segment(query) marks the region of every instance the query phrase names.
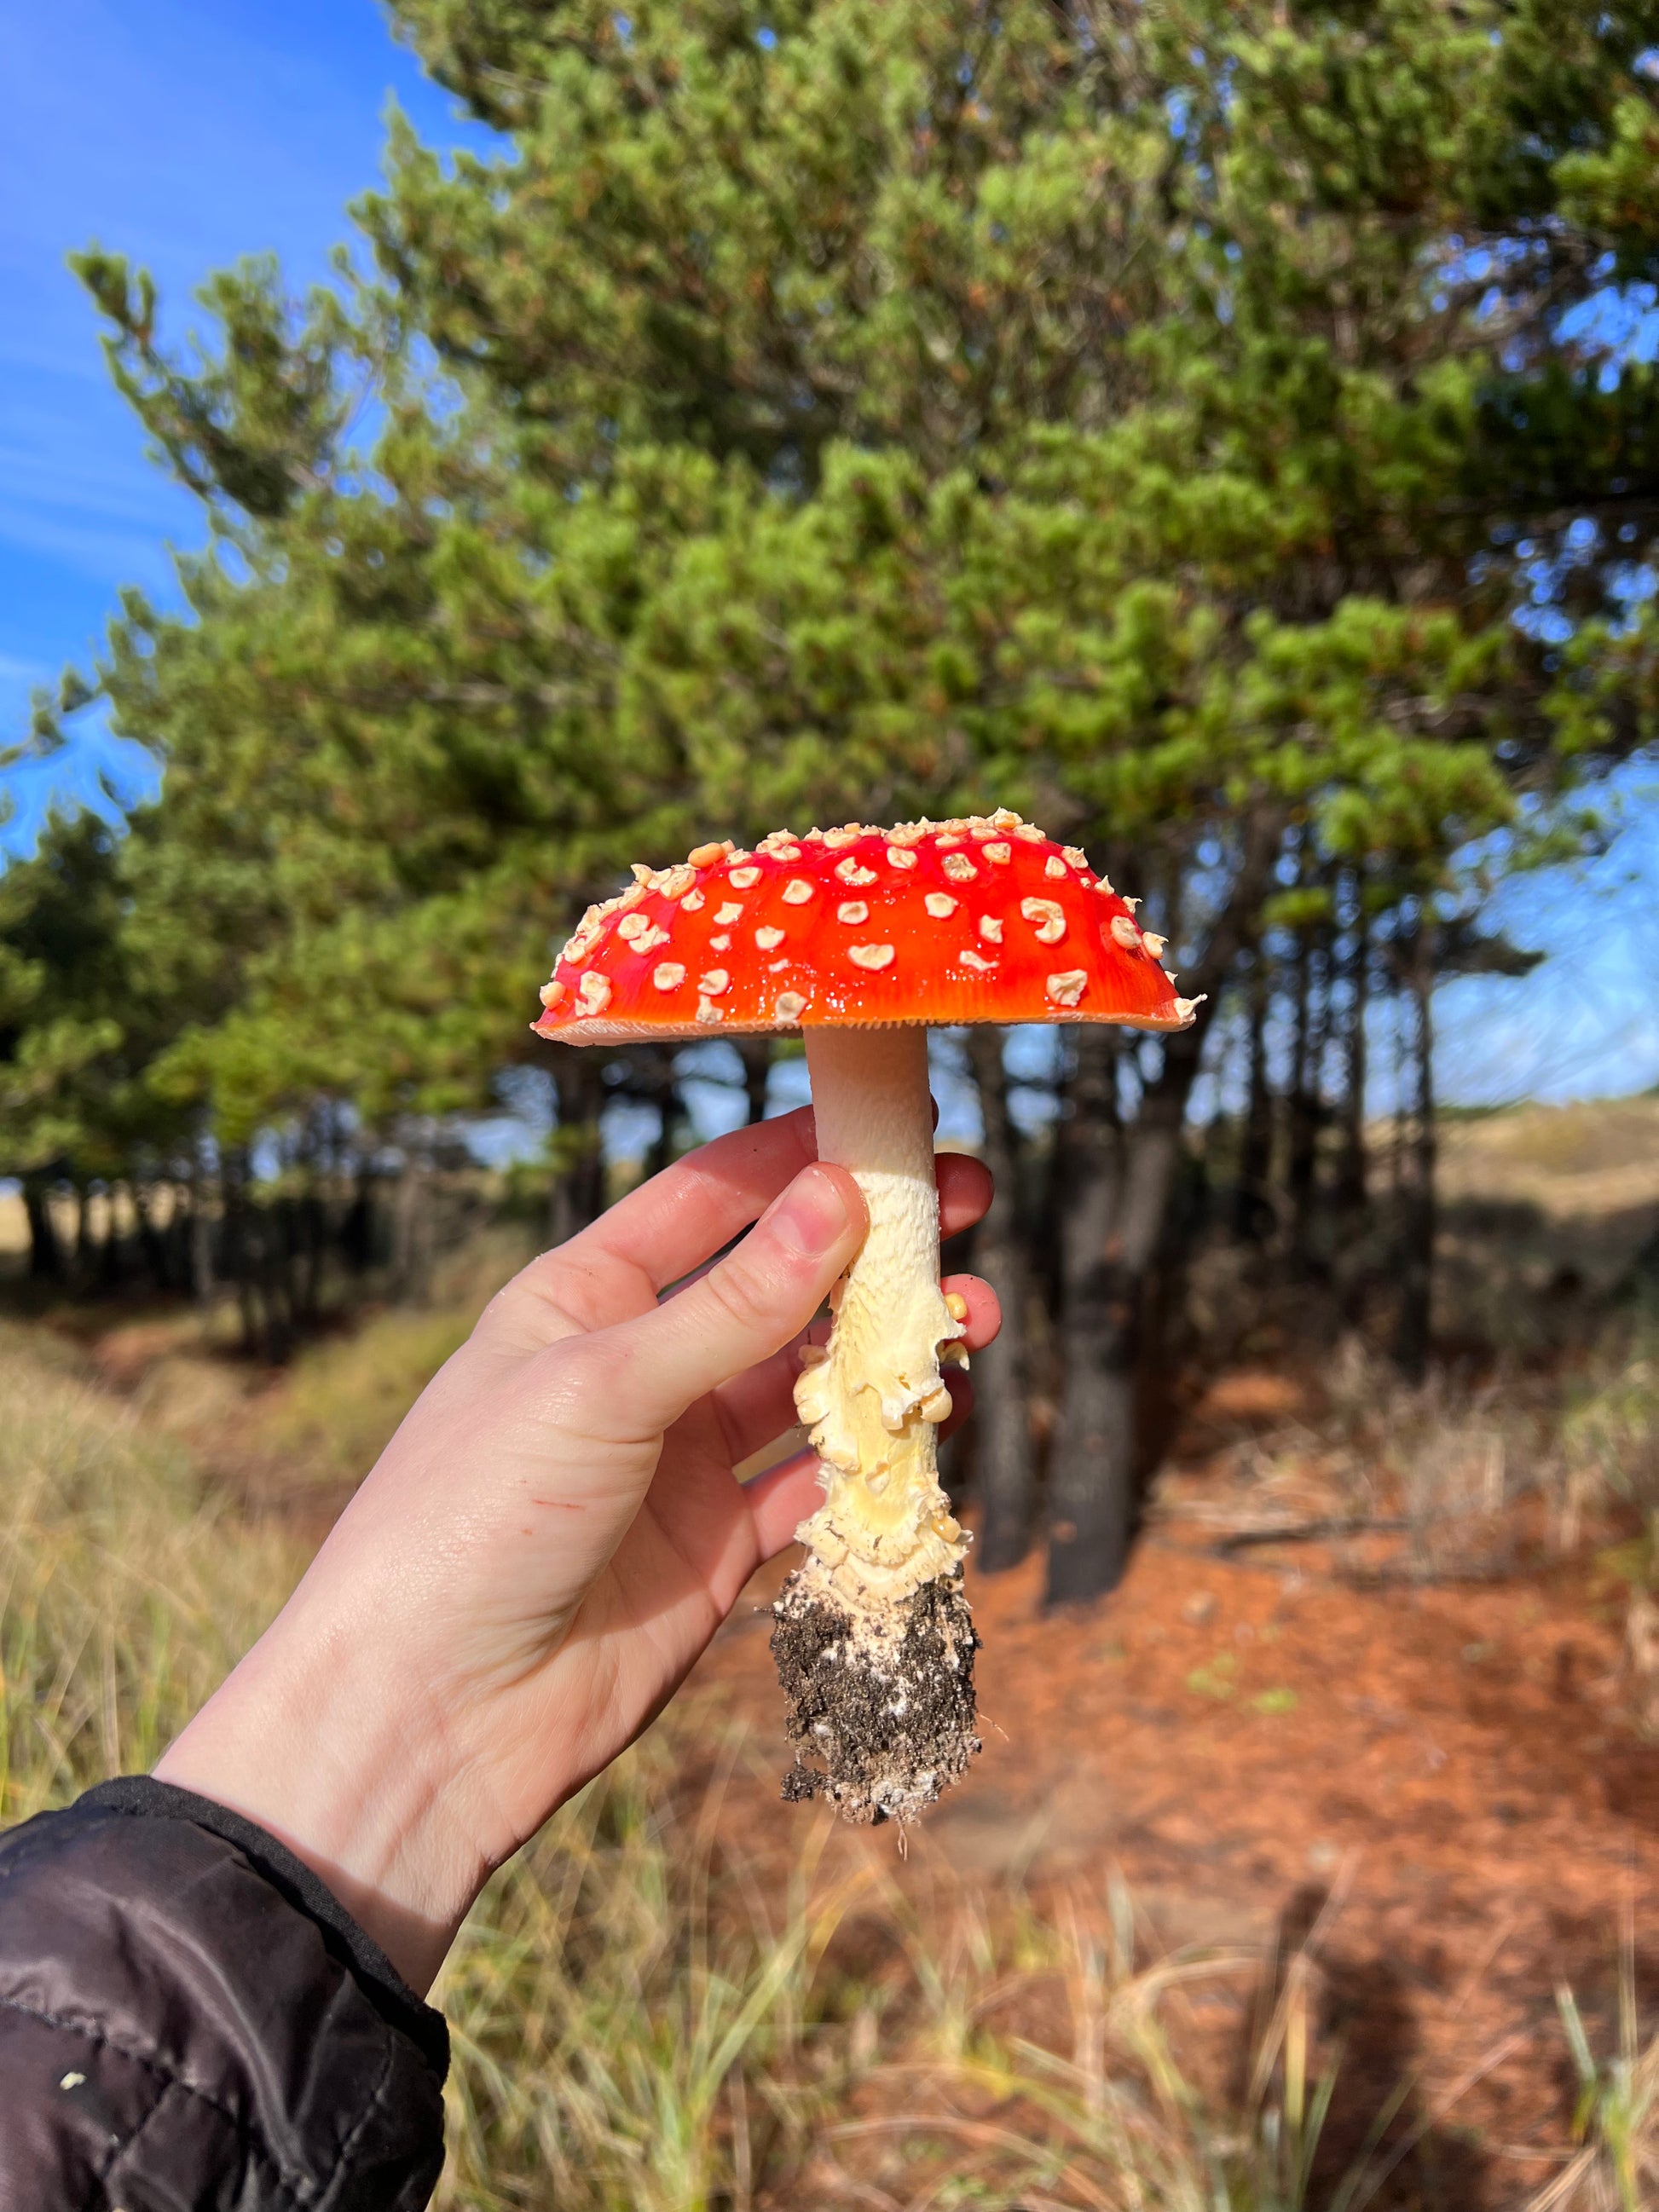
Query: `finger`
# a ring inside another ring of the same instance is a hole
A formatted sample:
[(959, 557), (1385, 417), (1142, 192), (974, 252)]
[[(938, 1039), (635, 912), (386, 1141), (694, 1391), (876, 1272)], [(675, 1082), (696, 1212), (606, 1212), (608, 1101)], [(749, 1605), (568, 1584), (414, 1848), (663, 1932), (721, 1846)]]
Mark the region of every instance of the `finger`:
[(657, 1292), (701, 1265), (755, 1220), (804, 1167), (817, 1158), (815, 1123), (810, 1106), (769, 1121), (755, 1122), (697, 1148), (621, 1200), (574, 1241), (647, 1269)]
[(815, 1127), (810, 1107), (733, 1132), (697, 1149), (631, 1193), (568, 1242), (542, 1255), (518, 1275), (494, 1303), (484, 1324), (492, 1334), (509, 1332), (532, 1346), (580, 1330), (600, 1328), (649, 1310), (663, 1287), (697, 1267), (751, 1223), (815, 1155)]
[[(647, 1267), (656, 1292), (689, 1273), (755, 1219), (805, 1163), (816, 1158), (816, 1126), (811, 1106), (713, 1139), (629, 1194), (559, 1250), (567, 1261), (586, 1261), (597, 1253)], [(945, 1152), (936, 1156), (943, 1235), (953, 1235), (977, 1222), (989, 1206), (993, 1186), (988, 1169), (974, 1155)]]
[[(634, 1261), (647, 1258), (659, 1291), (690, 1272), (756, 1218), (801, 1166), (817, 1158), (815, 1120), (810, 1105), (711, 1140), (636, 1188), (561, 1249), (567, 1254), (596, 1249)], [(943, 1234), (955, 1234), (981, 1218), (989, 1205), (993, 1182), (985, 1164), (972, 1154), (943, 1152), (936, 1156)]]
[(1000, 1331), (1002, 1316), (1000, 1298), (994, 1286), (987, 1279), (970, 1274), (951, 1274), (944, 1279), (943, 1286), (947, 1297), (960, 1297), (967, 1303), (962, 1341), (969, 1353), (985, 1348)]
[(794, 1455), (744, 1485), (743, 1495), (750, 1511), (758, 1558), (763, 1562), (774, 1557), (793, 1540), (798, 1525), (816, 1511), (823, 1498), (816, 1455), (808, 1451)]
[[(714, 1394), (715, 1408), (733, 1465), (739, 1463), (781, 1435), (796, 1421), (793, 1388), (799, 1371), (799, 1350), (803, 1344), (826, 1340), (830, 1324), (823, 1320), (811, 1325), (778, 1352), (721, 1386)], [(967, 1306), (963, 1341), (971, 1353), (992, 1341), (1000, 1325), (1000, 1307), (991, 1285), (970, 1275), (951, 1275), (943, 1280), (945, 1294), (962, 1297)]]
[(936, 1155), (936, 1173), (939, 1188), (941, 1236), (949, 1237), (975, 1224), (988, 1212), (994, 1191), (993, 1178), (984, 1163), (972, 1155), (945, 1152)]
[(665, 1428), (694, 1401), (781, 1349), (805, 1326), (854, 1254), (868, 1226), (864, 1201), (853, 1176), (842, 1168), (816, 1164), (798, 1175), (732, 1253), (678, 1295), (594, 1339), (595, 1352), (613, 1366), (618, 1420), (642, 1436)]
[[(986, 1165), (972, 1155), (945, 1152), (936, 1155), (936, 1178), (939, 1184), (941, 1237), (950, 1237), (974, 1225), (987, 1212), (994, 1187)], [(690, 1271), (677, 1280), (676, 1290), (682, 1290), (707, 1268)]]
[[(691, 1273), (752, 1222), (803, 1164), (816, 1157), (816, 1126), (810, 1106), (714, 1139), (643, 1184), (566, 1243), (540, 1256), (500, 1292), (480, 1326), (479, 1337), (514, 1351), (528, 1350), (580, 1331), (605, 1328), (646, 1311), (664, 1287)], [(991, 1200), (992, 1180), (983, 1163), (969, 1154), (942, 1152), (937, 1159), (942, 1236), (954, 1235), (981, 1218)]]

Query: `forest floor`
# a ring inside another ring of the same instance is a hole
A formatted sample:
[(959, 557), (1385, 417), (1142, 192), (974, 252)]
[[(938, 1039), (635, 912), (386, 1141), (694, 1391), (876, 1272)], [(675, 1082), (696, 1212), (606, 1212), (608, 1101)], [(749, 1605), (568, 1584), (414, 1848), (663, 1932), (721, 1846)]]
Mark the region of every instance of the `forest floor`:
[[(1603, 2056), (1615, 2050), (1620, 1923), (1634, 1913), (1637, 1986), (1650, 2021), (1659, 2002), (1659, 1743), (1644, 1740), (1621, 1702), (1621, 1601), (1593, 1562), (1518, 1567), (1500, 1582), (1355, 1586), (1353, 1545), (1260, 1545), (1245, 1558), (1214, 1555), (1213, 1484), (1190, 1462), (1164, 1486), (1163, 1506), (1118, 1591), (1087, 1612), (1044, 1615), (1040, 1561), (974, 1587), (984, 1752), (908, 1850), (939, 1860), (952, 1881), (1036, 1894), (1075, 1888), (1097, 1899), (1113, 1875), (1127, 1883), (1154, 1953), (1196, 1945), (1296, 1948), (1312, 1931), (1324, 2029), (1343, 2045), (1328, 2148), (1355, 2152), (1382, 2103), (1404, 2083), (1453, 2206), (1517, 2206), (1548, 2177), (1577, 2095), (1556, 2004), (1558, 1985), (1572, 1989)], [(751, 1589), (693, 1680), (719, 1688), (744, 1717), (762, 1770), (731, 1790), (727, 1817), (749, 1837), (783, 1816), (768, 1806), (787, 1756), (765, 1634), (775, 1571)], [(1243, 2044), (1244, 1997), (1211, 1994), (1209, 2030)], [(1230, 1376), (1235, 1397), (1283, 1394), (1279, 1377)], [(893, 1852), (879, 1835), (854, 1847)]]
[[(1578, 2093), (1557, 1994), (1571, 1990), (1599, 2057), (1616, 2053), (1622, 1939), (1628, 1929), (1645, 2034), (1659, 2017), (1659, 1746), (1633, 1697), (1623, 1648), (1628, 1599), (1595, 1526), (1546, 1471), (1523, 1468), (1494, 1391), (1417, 1407), (1418, 1431), (1373, 1454), (1331, 1424), (1357, 1382), (1282, 1359), (1242, 1364), (1215, 1377), (1186, 1417), (1123, 1585), (1092, 1608), (1045, 1615), (1040, 1560), (969, 1586), (984, 1645), (978, 1668), (985, 1749), (966, 1779), (912, 1835), (839, 1830), (777, 1801), (787, 1750), (768, 1649), (769, 1606), (788, 1560), (758, 1577), (692, 1680), (708, 1715), (709, 1769), (688, 1766), (687, 1791), (701, 1789), (737, 1723), (744, 1751), (722, 1784), (721, 1830), (783, 1870), (816, 1821), (828, 1867), (866, 1863), (927, 1894), (1108, 1915), (1114, 1883), (1127, 1885), (1147, 1954), (1241, 1945), (1259, 1960), (1307, 1945), (1325, 2050), (1341, 2052), (1326, 2136), (1332, 2172), (1357, 2154), (1380, 2108), (1396, 2095), (1431, 2202), (1455, 2212), (1510, 2212), (1560, 2170)], [(422, 1378), (459, 1340), (509, 1255), (487, 1241), (453, 1276), (440, 1312), (381, 1315), (361, 1332), (316, 1346), (283, 1376), (254, 1376), (201, 1343), (189, 1316), (61, 1316), (105, 1380), (258, 1512), (276, 1511), (315, 1539)], [(1450, 1193), (1535, 1232), (1534, 1289), (1564, 1264), (1603, 1268), (1659, 1220), (1659, 1101), (1463, 1124), (1449, 1137)], [(1255, 1996), (1248, 1978), (1190, 1996), (1186, 2029), (1212, 2074), (1243, 2064)]]

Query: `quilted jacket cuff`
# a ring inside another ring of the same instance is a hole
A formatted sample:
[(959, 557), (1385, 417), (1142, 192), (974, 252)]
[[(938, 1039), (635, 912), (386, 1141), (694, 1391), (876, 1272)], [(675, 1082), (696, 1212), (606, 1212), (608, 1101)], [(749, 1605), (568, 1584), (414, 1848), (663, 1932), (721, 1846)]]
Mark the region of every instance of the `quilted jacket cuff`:
[(447, 2031), (318, 1878), (265, 1832), (223, 1808), (150, 1779), (105, 1784), (63, 1812), (42, 1815), (0, 1838), (0, 2075), (8, 2123), (0, 2131), (0, 2204), (173, 2203), (329, 2212), (415, 2212), (427, 2202), (441, 2166)]

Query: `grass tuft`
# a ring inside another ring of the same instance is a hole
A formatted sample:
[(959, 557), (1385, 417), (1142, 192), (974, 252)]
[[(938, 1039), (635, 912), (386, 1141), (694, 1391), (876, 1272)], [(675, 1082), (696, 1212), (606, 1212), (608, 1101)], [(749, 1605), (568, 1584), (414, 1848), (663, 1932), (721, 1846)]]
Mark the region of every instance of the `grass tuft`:
[(282, 1604), (303, 1561), (291, 1539), (276, 1524), (251, 1524), (201, 1491), (180, 1447), (146, 1432), (133, 1413), (90, 1381), (42, 1335), (0, 1328), (0, 1820), (11, 1823), (65, 1801), (106, 1775), (144, 1771)]

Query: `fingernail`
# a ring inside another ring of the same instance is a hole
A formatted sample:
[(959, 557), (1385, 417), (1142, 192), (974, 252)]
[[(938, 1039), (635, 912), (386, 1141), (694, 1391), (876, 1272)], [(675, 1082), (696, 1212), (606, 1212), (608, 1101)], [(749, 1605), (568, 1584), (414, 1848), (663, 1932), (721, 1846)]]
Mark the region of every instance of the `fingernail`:
[(848, 1208), (837, 1182), (819, 1166), (805, 1169), (773, 1204), (765, 1218), (775, 1235), (803, 1256), (818, 1258), (843, 1237), (848, 1225)]

